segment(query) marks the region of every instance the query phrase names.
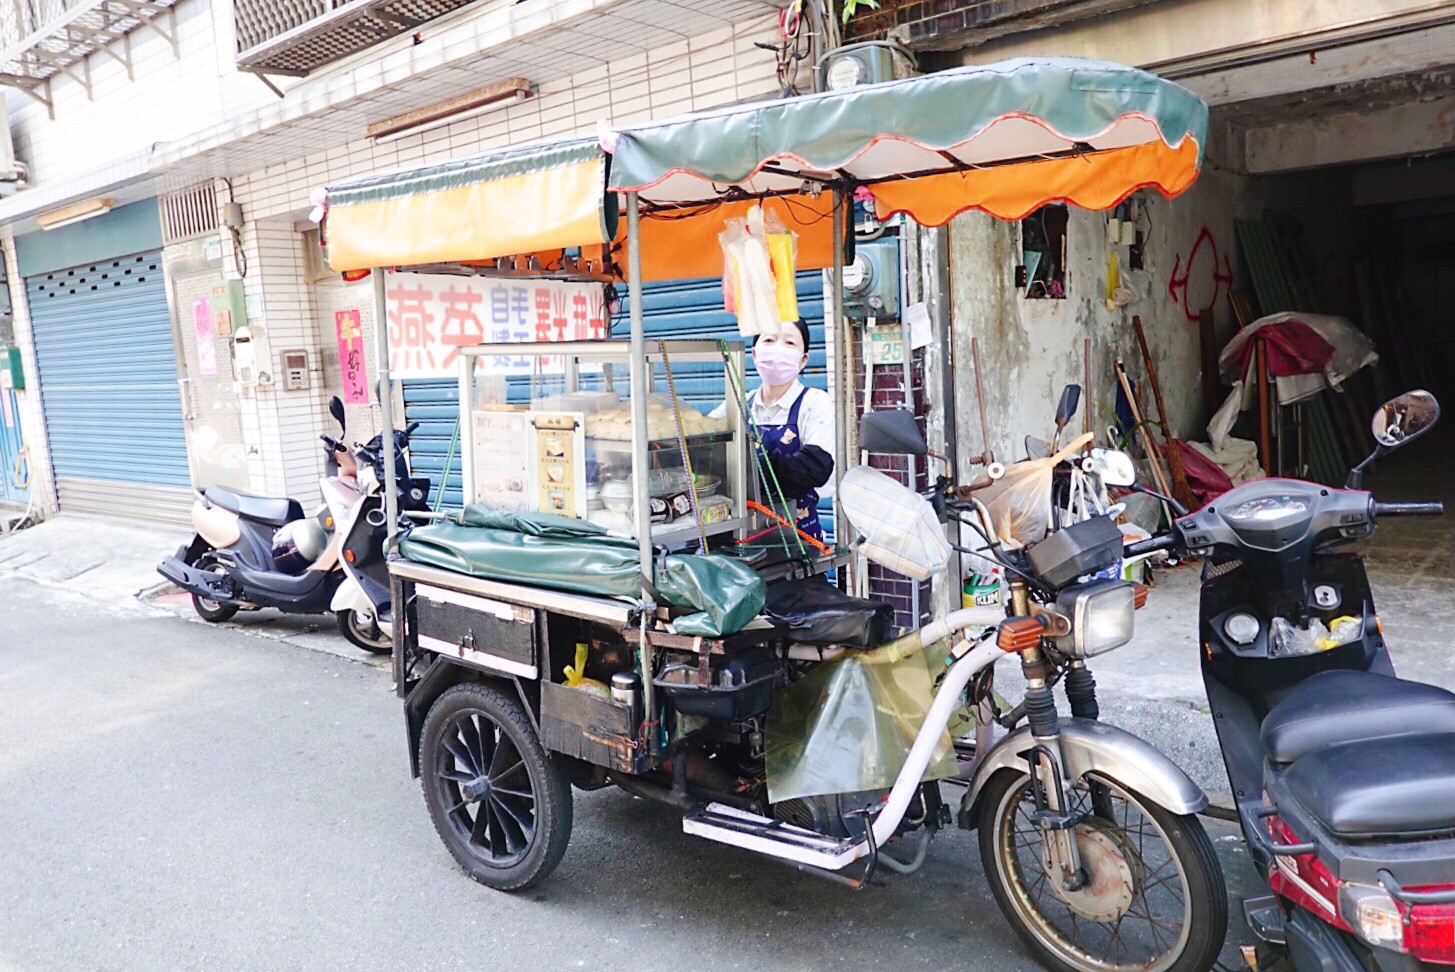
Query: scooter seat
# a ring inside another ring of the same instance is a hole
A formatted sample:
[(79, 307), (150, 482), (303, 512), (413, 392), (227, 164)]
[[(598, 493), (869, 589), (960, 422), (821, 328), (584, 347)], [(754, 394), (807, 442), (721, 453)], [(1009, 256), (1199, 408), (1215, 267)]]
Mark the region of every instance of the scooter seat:
[(204, 494), (209, 502), (223, 509), (237, 514), (242, 518), (274, 526), (281, 526), (289, 522), (303, 518), (304, 512), (300, 503), (292, 499), (263, 497), (218, 486), (208, 486)]
[(1326, 747), (1303, 755), (1284, 773), (1288, 792), (1335, 835), (1361, 838), (1432, 835), (1455, 831), (1455, 733), (1428, 733), (1388, 739), (1369, 740)]
[(1339, 744), (1429, 733), (1455, 733), (1455, 693), (1430, 685), (1360, 670), (1341, 670), (1319, 673), (1298, 684), (1264, 719), (1260, 732), (1263, 752), (1273, 764), (1289, 764), (1314, 751)]

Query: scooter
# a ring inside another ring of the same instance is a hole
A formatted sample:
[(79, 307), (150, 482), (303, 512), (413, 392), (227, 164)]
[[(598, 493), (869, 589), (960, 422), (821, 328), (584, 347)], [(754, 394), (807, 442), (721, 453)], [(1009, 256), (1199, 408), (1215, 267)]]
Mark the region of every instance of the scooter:
[(1334, 549), (1371, 534), (1382, 516), (1441, 516), (1443, 504), (1379, 502), (1361, 488), (1363, 470), (1376, 458), (1415, 439), (1436, 423), (1440, 406), (1430, 393), (1416, 390), (1389, 401), (1373, 417), (1374, 453), (1351, 472), (1344, 490), (1288, 479), (1267, 479), (1238, 486), (1195, 513), (1178, 515), (1167, 533), (1127, 547), (1128, 554), (1167, 549), (1205, 558), (1199, 622), (1202, 675), (1247, 847), (1271, 893), (1244, 900), (1244, 912), (1259, 943), (1244, 950), (1254, 968), (1285, 955), (1300, 972), (1411, 972), (1455, 965), (1455, 693), (1396, 677), (1360, 555)]
[[(382, 437), (378, 436), (351, 452), (340, 438), (322, 435), (327, 454), (325, 475), (319, 483), (325, 502), (309, 517), (295, 499), (262, 497), (213, 485), (198, 493), (190, 514), (196, 533), (192, 541), (161, 561), (157, 571), (191, 595), (194, 608), (203, 619), (218, 624), (240, 611), (272, 606), (287, 613), (318, 614), (334, 611), (341, 634), (360, 649), (383, 654), (392, 650), (392, 636), (387, 625), (389, 598), (387, 583), (381, 586), (365, 572), (372, 561), (383, 559)], [(411, 477), (405, 452), (416, 423), (395, 434), (400, 509), (424, 509), (430, 482)], [(344, 435), (345, 421), (342, 401), (335, 395), (328, 404)]]

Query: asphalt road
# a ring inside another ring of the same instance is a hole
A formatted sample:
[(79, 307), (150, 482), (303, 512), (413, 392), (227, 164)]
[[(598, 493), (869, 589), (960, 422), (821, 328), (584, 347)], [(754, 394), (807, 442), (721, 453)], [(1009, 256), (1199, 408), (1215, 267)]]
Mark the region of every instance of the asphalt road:
[[(941, 835), (918, 876), (886, 876), (858, 893), (683, 834), (672, 811), (610, 790), (576, 796), (576, 826), (565, 861), (549, 882), (514, 897), (482, 888), (460, 873), (434, 833), (407, 767), (401, 711), (385, 671), (236, 629), (216, 629), (151, 607), (102, 605), (68, 592), (12, 578), (0, 581), (0, 970), (65, 970), (508, 969), (512, 970), (955, 969), (1006, 972), (1037, 969), (990, 899), (971, 833)], [(1245, 859), (1227, 825), (1208, 822), (1234, 889), (1251, 885)], [(1224, 961), (1236, 965), (1236, 942), (1247, 941), (1236, 907)]]

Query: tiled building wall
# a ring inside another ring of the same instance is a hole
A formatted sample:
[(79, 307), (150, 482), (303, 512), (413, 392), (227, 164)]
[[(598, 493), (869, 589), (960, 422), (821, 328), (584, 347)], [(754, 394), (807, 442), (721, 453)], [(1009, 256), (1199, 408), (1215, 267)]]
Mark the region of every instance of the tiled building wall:
[(119, 43), (130, 50), (132, 78), (120, 62), (100, 54), (90, 57), (91, 97), (77, 81), (58, 75), (51, 84), (55, 118), (50, 117), (45, 107), (12, 88), (5, 91), (17, 156), (29, 165), (34, 186), (28, 193), (98, 169), (98, 164), (145, 157), (153, 145), (182, 137), (231, 116), (277, 99), (257, 78), (237, 72), (233, 59), (234, 40), (231, 5), (223, 0), (185, 0), (175, 7), (178, 50), (156, 33), (141, 28)]

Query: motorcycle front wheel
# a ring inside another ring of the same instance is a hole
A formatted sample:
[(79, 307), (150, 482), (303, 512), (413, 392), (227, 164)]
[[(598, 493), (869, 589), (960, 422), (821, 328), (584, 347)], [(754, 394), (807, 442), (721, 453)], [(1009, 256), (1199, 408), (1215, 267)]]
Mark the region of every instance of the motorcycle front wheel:
[(391, 654), (393, 649), (391, 632), (384, 630), (375, 618), (362, 616), (351, 609), (345, 609), (336, 613), (336, 623), (341, 634), (352, 644), (365, 651), (376, 654)]
[(1226, 934), (1228, 907), (1223, 877), (1210, 840), (1196, 816), (1174, 814), (1144, 796), (1108, 778), (1091, 775), (1077, 782), (1068, 795), (1073, 809), (1087, 813), (1074, 830), (1086, 881), (1076, 892), (1062, 889), (1059, 875), (1048, 874), (1042, 862), (1042, 837), (1032, 818), (1034, 805), (1027, 775), (1006, 770), (993, 777), (981, 799), (978, 827), (982, 863), (997, 903), (1014, 928), (1044, 966), (1068, 972), (1204, 972), (1214, 966)]

